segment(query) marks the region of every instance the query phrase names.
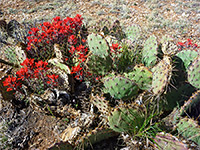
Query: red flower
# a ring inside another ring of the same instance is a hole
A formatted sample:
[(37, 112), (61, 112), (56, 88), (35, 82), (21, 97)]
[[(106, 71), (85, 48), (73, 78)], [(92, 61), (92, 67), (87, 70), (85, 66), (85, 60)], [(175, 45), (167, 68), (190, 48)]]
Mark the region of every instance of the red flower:
[(17, 70), (16, 75), (18, 76), (17, 80), (22, 80), (23, 82), (24, 79), (29, 77), (28, 70), (28, 68), (27, 67), (23, 67), (25, 68), (21, 68), (18, 72)]
[(34, 59), (29, 58), (31, 59), (29, 59), (27, 58), (23, 61), (24, 62), (19, 65), (30, 68), (33, 68), (34, 60)]
[(71, 35), (68, 39), (69, 44), (74, 45), (78, 44), (77, 43), (77, 37), (76, 39), (75, 35)]
[(80, 63), (78, 66), (72, 67), (71, 75), (72, 74), (76, 73), (82, 70), (82, 67), (80, 67)]
[(21, 83), (19, 81), (17, 84), (17, 78), (15, 77), (8, 76), (5, 80), (4, 82), (3, 80), (3, 85), (6, 86), (8, 86), (7, 91), (12, 91), (14, 88), (14, 90), (18, 88), (19, 87), (21, 87)]
[(54, 74), (50, 75), (47, 75), (47, 76), (49, 80), (48, 79), (47, 84), (57, 83), (56, 82), (56, 78), (57, 80), (59, 76)]

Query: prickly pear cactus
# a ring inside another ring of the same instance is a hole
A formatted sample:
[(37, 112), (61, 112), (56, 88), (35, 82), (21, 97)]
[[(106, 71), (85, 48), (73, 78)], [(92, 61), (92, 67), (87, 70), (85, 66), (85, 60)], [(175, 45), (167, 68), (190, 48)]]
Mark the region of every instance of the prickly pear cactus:
[(200, 56), (198, 56), (192, 63), (189, 67), (188, 70), (188, 80), (190, 84), (197, 88), (200, 88), (200, 72), (199, 74), (200, 66)]
[(181, 119), (177, 125), (177, 129), (180, 134), (189, 140), (191, 140), (195, 142), (200, 146), (200, 128), (199, 126), (194, 120), (186, 118), (182, 118), (184, 119)]
[(144, 66), (151, 67), (155, 65), (157, 61), (157, 57), (158, 51), (157, 52), (158, 44), (156, 39), (157, 38), (153, 35), (149, 37), (146, 41), (144, 45), (144, 47), (142, 53), (143, 63), (146, 65)]
[(195, 59), (196, 57), (197, 59), (198, 53), (199, 52), (192, 50), (183, 50), (179, 52), (175, 55), (180, 58), (181, 58), (181, 59), (183, 62), (186, 70), (187, 70), (189, 66)]
[(98, 56), (92, 55), (88, 57), (87, 65), (91, 73), (95, 74), (96, 75), (104, 75), (106, 74), (111, 70), (112, 66), (112, 58), (111, 60), (110, 56), (105, 57), (103, 58)]
[(186, 112), (188, 114), (189, 113), (193, 110), (194, 112), (195, 109), (200, 110), (200, 108), (198, 108), (198, 104), (200, 104), (200, 90), (196, 91), (198, 92), (193, 93), (193, 94), (189, 99), (189, 100), (185, 102), (185, 104), (181, 107), (180, 111), (180, 115), (184, 115)]
[(132, 42), (136, 41), (140, 38), (141, 34), (141, 28), (137, 25), (131, 25), (133, 26), (129, 26), (126, 31), (126, 35), (129, 41), (130, 39)]
[(104, 58), (108, 56), (110, 52), (110, 49), (108, 44), (106, 40), (100, 35), (92, 33), (93, 34), (88, 35), (88, 39), (87, 37), (89, 48), (93, 54), (102, 58)]
[(142, 126), (144, 122), (145, 118), (145, 116), (141, 110), (139, 109), (127, 107), (118, 107), (112, 112), (111, 113), (109, 117), (108, 115), (108, 120), (110, 128), (117, 132), (123, 132), (133, 134), (139, 133), (138, 132)]
[(108, 101), (106, 101), (104, 97), (96, 96), (92, 96), (91, 98), (91, 102), (95, 105), (102, 114), (108, 115), (110, 111), (111, 110), (109, 106)]
[(155, 149), (158, 150), (187, 150), (187, 148), (185, 144), (178, 140), (178, 138), (168, 133), (166, 133), (160, 132), (162, 133), (158, 133), (154, 139), (156, 143), (153, 145), (155, 145)]
[(153, 68), (152, 69), (153, 74), (152, 85), (152, 90), (155, 95), (160, 94), (164, 91), (166, 86), (167, 86), (170, 81), (172, 74), (172, 65), (171, 58), (168, 56), (164, 56), (162, 60)]
[(125, 100), (130, 98), (134, 96), (138, 93), (138, 89), (139, 89), (137, 84), (131, 80), (125, 77), (119, 76), (115, 76), (111, 77), (106, 77), (103, 79), (104, 83), (105, 89), (109, 94), (110, 92), (110, 95), (116, 99), (121, 99)]
[(71, 72), (70, 68), (66, 65), (60, 62), (57, 58), (54, 58), (49, 60), (48, 59), (48, 63), (50, 63), (56, 66), (65, 72), (65, 73), (70, 74)]
[(173, 41), (169, 42), (171, 41), (167, 41), (163, 43), (162, 46), (162, 51), (164, 54), (165, 55), (170, 55), (171, 56), (175, 54), (176, 52), (177, 54), (178, 49), (178, 45), (177, 47), (176, 43), (172, 42)]
[(15, 52), (15, 47), (13, 46), (6, 46), (3, 50), (4, 57), (5, 56), (8, 60), (8, 61), (14, 64), (18, 64), (19, 65), (20, 64), (17, 58), (17, 56)]
[(133, 70), (132, 72), (125, 74), (125, 77), (129, 78), (129, 79), (134, 81), (139, 87), (139, 88), (143, 90), (147, 90), (151, 87), (152, 81), (152, 74), (151, 70), (150, 72), (148, 68), (142, 65), (136, 65)]

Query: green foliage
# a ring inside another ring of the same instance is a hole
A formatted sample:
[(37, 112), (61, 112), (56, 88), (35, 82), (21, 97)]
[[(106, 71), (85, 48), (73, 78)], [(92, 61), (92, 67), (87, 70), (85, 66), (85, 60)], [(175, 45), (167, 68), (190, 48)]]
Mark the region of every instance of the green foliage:
[(105, 89), (109, 94), (110, 92), (110, 95), (116, 99), (122, 99), (124, 100), (129, 99), (134, 96), (138, 93), (138, 88), (137, 84), (130, 80), (130, 79), (120, 76), (114, 76), (110, 77), (106, 77), (103, 79), (105, 88), (107, 89)]
[(186, 118), (182, 118), (184, 119), (181, 119), (179, 123), (177, 125), (177, 129), (180, 134), (189, 140), (191, 140), (195, 142), (200, 146), (200, 128), (199, 126), (194, 120)]
[(125, 73), (125, 77), (129, 78), (129, 79), (134, 81), (139, 87), (139, 88), (143, 90), (147, 90), (151, 88), (152, 80), (152, 74), (151, 70), (150, 72), (148, 68), (142, 65), (136, 65), (133, 69), (133, 71), (126, 74)]
[(181, 57), (181, 59), (184, 63), (185, 68), (188, 69), (189, 66), (198, 55), (198, 52), (193, 50), (183, 50), (179, 52), (175, 55), (178, 56), (180, 59)]
[(144, 44), (144, 47), (142, 53), (143, 61), (145, 65), (145, 66), (150, 67), (154, 66), (155, 65), (157, 61), (157, 57), (158, 51), (157, 52), (158, 46), (158, 42), (157, 44), (156, 36), (153, 35), (149, 37)]
[(91, 101), (98, 109), (102, 114), (104, 114), (108, 115), (110, 111), (110, 107), (109, 106), (108, 101), (106, 101), (104, 97), (97, 96), (93, 96), (91, 99)]
[(60, 62), (59, 61), (59, 60), (55, 58), (53, 59), (48, 60), (48, 62), (58, 67), (65, 72), (65, 73), (70, 74), (70, 70), (68, 66)]
[(200, 67), (199, 63), (200, 61), (200, 57), (198, 56), (192, 63), (189, 67), (188, 70), (188, 80), (190, 84), (197, 88), (200, 88), (200, 75), (199, 70), (200, 72)]
[(122, 42), (122, 51), (118, 57), (118, 61), (114, 64), (114, 68), (115, 67), (117, 72), (123, 73), (123, 72), (132, 70), (132, 67), (136, 64), (142, 63), (141, 62), (141, 57), (142, 59), (141, 52), (141, 48), (137, 45), (132, 49), (131, 50), (128, 46), (128, 44), (123, 44)]
[(126, 30), (126, 36), (128, 40), (131, 40), (131, 42), (136, 42), (137, 44), (137, 40), (140, 38), (141, 34), (141, 28), (137, 25), (131, 25), (133, 26), (129, 26)]
[(174, 136), (168, 133), (164, 133), (160, 132), (162, 133), (158, 133), (154, 139), (155, 141), (155, 145), (156, 149), (163, 150), (187, 150), (187, 149), (186, 145), (185, 145)]
[(153, 68), (152, 69), (153, 75), (152, 84), (152, 88), (153, 92), (155, 95), (160, 94), (165, 90), (165, 88), (168, 84), (171, 78), (172, 72), (172, 65), (171, 58), (168, 56), (164, 56), (162, 60)]
[(108, 57), (108, 56), (110, 52), (110, 50), (109, 45), (108, 45), (106, 40), (100, 35), (92, 33), (93, 34), (88, 35), (88, 42), (89, 48), (91, 51), (95, 56), (100, 56), (98, 57), (104, 58)]
[(88, 57), (88, 60), (87, 65), (89, 69), (90, 72), (96, 75), (105, 75), (111, 70), (112, 66), (112, 58), (111, 60), (110, 56), (102, 57), (94, 55), (92, 55)]
[(108, 118), (108, 120), (110, 128), (117, 132), (123, 132), (133, 134), (137, 134), (137, 133), (143, 125), (143, 124), (145, 120), (145, 116), (141, 110), (137, 109), (121, 107), (119, 107), (115, 109)]
[(192, 109), (196, 109), (194, 108), (199, 106), (198, 105), (200, 102), (200, 90), (199, 90), (195, 92), (194, 92), (192, 96), (190, 97), (188, 101), (186, 101), (184, 105), (181, 107), (180, 111), (180, 115), (184, 115), (185, 113), (189, 113)]

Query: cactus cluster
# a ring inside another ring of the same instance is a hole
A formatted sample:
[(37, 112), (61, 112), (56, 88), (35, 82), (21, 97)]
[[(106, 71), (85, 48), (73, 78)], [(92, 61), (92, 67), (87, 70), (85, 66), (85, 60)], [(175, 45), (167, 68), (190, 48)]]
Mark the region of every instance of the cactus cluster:
[(134, 70), (130, 72), (125, 74), (125, 77), (129, 78), (129, 79), (134, 81), (139, 87), (139, 88), (143, 90), (147, 90), (151, 88), (152, 80), (152, 72), (146, 67), (142, 65), (137, 65), (132, 69)]
[(117, 132), (124, 132), (128, 133), (133, 134), (133, 135), (138, 133), (144, 123), (145, 119), (145, 117), (144, 113), (140, 110), (135, 108), (123, 107), (119, 107), (115, 109), (114, 110), (108, 117), (108, 121), (110, 128)]
[[(91, 112), (87, 113), (78, 113), (80, 118), (71, 123), (69, 127), (64, 130), (61, 143), (52, 146), (50, 149), (72, 149), (78, 146), (88, 147), (89, 143), (93, 144), (108, 138), (124, 133), (131, 137), (130, 142), (134, 143), (135, 137), (142, 139), (149, 138), (154, 142), (153, 147), (157, 149), (178, 149), (183, 150), (188, 148), (179, 139), (179, 137), (168, 133), (162, 134), (155, 127), (158, 123), (164, 131), (166, 129), (159, 124), (164, 122), (167, 127), (166, 122), (172, 126), (169, 130), (173, 131), (176, 130), (178, 134), (183, 136), (187, 140), (191, 140), (200, 145), (200, 129), (198, 123), (193, 120), (198, 119), (200, 111), (199, 107), (200, 105), (200, 62), (200, 56), (197, 51), (189, 50), (185, 50), (179, 51), (177, 45), (173, 43), (172, 39), (163, 38), (160, 44), (156, 36), (152, 34), (144, 43), (144, 45), (138, 46), (138, 41), (142, 35), (140, 27), (136, 25), (128, 27), (126, 33), (126, 37), (131, 41), (133, 45), (125, 49), (120, 42), (120, 51), (115, 55), (115, 48), (112, 47), (113, 41), (101, 35), (92, 33), (88, 35), (87, 39), (89, 51), (87, 59), (84, 65), (84, 71), (87, 71), (101, 80), (96, 81), (88, 79), (91, 84), (96, 83), (100, 85), (100, 94), (97, 95), (96, 89), (91, 92), (89, 97), (88, 104), (91, 104)], [(68, 75), (72, 73), (69, 67), (64, 63), (64, 59), (58, 45), (55, 43), (54, 48), (56, 57), (47, 61), (54, 66), (51, 71), (58, 72), (63, 80), (64, 86), (70, 86)], [(132, 49), (141, 50), (141, 59), (137, 59), (138, 55), (131, 55), (133, 63), (126, 63), (126, 57)], [(15, 53), (20, 58), (16, 60), (10, 60), (20, 63), (26, 56), (22, 49), (15, 49)], [(118, 32), (113, 26), (113, 32)], [(186, 115), (190, 115), (190, 119), (187, 118)], [(183, 78), (180, 76), (176, 76), (183, 74)], [(103, 123), (104, 128), (100, 127)], [(108, 33), (105, 34), (111, 34), (110, 30)], [(83, 80), (87, 80), (86, 76)], [(140, 61), (133, 61), (136, 59)], [(75, 97), (73, 94), (71, 97)], [(69, 118), (73, 120), (75, 118)]]
[(137, 95), (138, 91), (138, 89), (139, 89), (137, 84), (133, 81), (125, 77), (121, 76), (113, 76), (111, 77), (106, 77), (102, 80), (104, 80), (104, 85), (107, 92), (109, 92), (112, 97), (116, 99), (125, 99), (123, 100), (129, 99), (134, 96)]

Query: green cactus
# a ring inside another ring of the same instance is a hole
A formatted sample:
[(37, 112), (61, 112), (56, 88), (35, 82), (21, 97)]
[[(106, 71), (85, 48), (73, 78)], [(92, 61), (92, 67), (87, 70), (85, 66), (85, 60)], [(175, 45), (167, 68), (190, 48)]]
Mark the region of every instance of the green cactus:
[(87, 65), (89, 69), (90, 72), (96, 75), (106, 75), (112, 68), (112, 58), (111, 60), (110, 56), (109, 56), (103, 58), (98, 56), (92, 55), (88, 57)]
[(199, 126), (194, 120), (186, 118), (182, 118), (184, 119), (181, 119), (177, 125), (177, 129), (180, 134), (184, 137), (189, 140), (191, 140), (195, 142), (200, 146), (200, 128)]
[(54, 65), (55, 66), (56, 66), (65, 72), (65, 73), (70, 74), (71, 73), (70, 68), (66, 65), (60, 62), (57, 58), (54, 58), (49, 60), (48, 59), (48, 63), (50, 63)]
[[(185, 104), (181, 107), (180, 111), (180, 115), (184, 115), (187, 111), (187, 114), (191, 112), (191, 110), (200, 109), (195, 107), (198, 107), (198, 104), (200, 104), (200, 90), (199, 90), (194, 93), (192, 95), (189, 99), (189, 100), (185, 102)], [(199, 116), (199, 113), (198, 114)]]
[(10, 62), (14, 64), (18, 64), (19, 66), (20, 63), (17, 58), (17, 56), (15, 52), (15, 47), (13, 46), (8, 46), (4, 48), (4, 52), (5, 56), (9, 61)]
[(94, 55), (97, 56), (101, 57), (102, 58), (107, 58), (105, 57), (109, 56), (110, 50), (109, 46), (106, 40), (100, 35), (92, 33), (93, 34), (88, 35), (88, 39), (87, 37), (89, 48)]
[(125, 73), (125, 77), (129, 78), (129, 79), (134, 81), (138, 86), (139, 88), (143, 90), (147, 90), (151, 87), (152, 81), (152, 74), (151, 70), (150, 72), (148, 68), (142, 65), (136, 65), (133, 70), (133, 71), (126, 74)]
[(129, 40), (133, 41), (132, 42), (136, 41), (140, 38), (141, 34), (141, 28), (137, 25), (131, 25), (133, 26), (129, 26), (126, 31), (127, 32), (125, 32), (128, 39)]
[(153, 35), (149, 37), (146, 41), (144, 45), (143, 52), (142, 50), (143, 63), (146, 65), (144, 66), (151, 67), (155, 65), (157, 61), (157, 57), (158, 51), (157, 52), (158, 46), (158, 44), (155, 36)]
[(122, 99), (124, 100), (129, 99), (134, 96), (138, 93), (138, 88), (137, 84), (130, 80), (130, 79), (120, 76), (113, 76), (111, 77), (106, 77), (103, 79), (104, 83), (105, 89), (109, 94), (110, 92), (110, 95), (116, 99)]
[(200, 74), (199, 70), (200, 72), (200, 67), (199, 63), (200, 61), (200, 57), (198, 56), (192, 63), (188, 68), (188, 80), (190, 84), (197, 88), (200, 88)]
[(108, 115), (111, 109), (109, 106), (108, 101), (106, 101), (104, 97), (96, 96), (92, 96), (91, 98), (91, 102), (95, 105), (102, 114)]
[(157, 142), (153, 145), (155, 145), (155, 149), (158, 150), (156, 149), (163, 150), (188, 150), (185, 144), (178, 140), (178, 138), (168, 133), (166, 133), (160, 132), (162, 133), (158, 133), (154, 139), (155, 142)]
[(189, 66), (193, 61), (196, 57), (197, 59), (198, 53), (199, 52), (192, 50), (184, 50), (179, 52), (175, 55), (180, 58), (181, 58), (181, 59), (183, 62), (186, 70), (187, 70)]
[(133, 134), (137, 134), (140, 129), (142, 126), (145, 120), (145, 116), (141, 110), (140, 109), (125, 107), (120, 107), (120, 106), (114, 110), (108, 117), (108, 120), (110, 128), (117, 132), (123, 132)]
[(171, 58), (168, 56), (164, 56), (162, 60), (153, 68), (152, 69), (153, 74), (152, 85), (152, 89), (154, 94), (156, 95), (158, 94), (162, 94), (162, 93), (165, 89), (165, 88), (168, 84), (171, 78), (172, 74), (172, 65)]

